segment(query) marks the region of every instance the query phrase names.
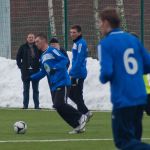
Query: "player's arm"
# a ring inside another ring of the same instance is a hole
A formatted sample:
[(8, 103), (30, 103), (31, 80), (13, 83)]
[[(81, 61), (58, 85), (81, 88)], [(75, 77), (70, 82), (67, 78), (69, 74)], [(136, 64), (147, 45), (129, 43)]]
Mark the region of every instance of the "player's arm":
[(85, 43), (80, 43), (78, 46), (78, 52), (76, 61), (72, 67), (69, 73), (70, 76), (75, 77), (76, 75), (76, 74), (80, 73), (81, 69), (81, 64), (85, 61), (86, 57), (87, 47)]
[(33, 80), (40, 80), (46, 76), (46, 72), (44, 68), (43, 69), (43, 65), (40, 69), (40, 71), (30, 76), (30, 79)]
[(69, 57), (65, 49), (61, 48), (60, 51), (65, 55), (68, 60), (68, 62), (66, 66), (67, 66), (67, 70), (69, 68), (70, 64), (70, 62)]
[(31, 80), (39, 80), (43, 78), (44, 77), (46, 76), (44, 75), (50, 75), (54, 74), (57, 70), (58, 69), (66, 68), (66, 62), (65, 65), (63, 61), (66, 60), (65, 57), (63, 57), (58, 53), (54, 51), (55, 52), (48, 53), (42, 56), (41, 62), (42, 66), (40, 71), (37, 73), (31, 76)]
[(20, 68), (21, 70), (22, 64), (22, 56), (23, 58), (22, 54), (23, 56), (23, 51), (22, 46), (21, 46), (18, 51), (17, 53), (16, 60), (18, 68)]
[(64, 55), (63, 57), (63, 53), (62, 55), (58, 50), (54, 49), (53, 49), (51, 55), (52, 53), (52, 57), (53, 55), (54, 59), (56, 59), (56, 62), (54, 64), (51, 62), (49, 62), (52, 69), (56, 69), (57, 70), (61, 69), (65, 69), (68, 62), (68, 60)]
[(99, 45), (98, 46), (98, 51), (100, 66), (100, 76), (99, 78), (102, 83), (107, 83), (105, 82), (111, 81), (112, 76), (113, 72), (113, 64), (112, 57), (110, 53), (106, 47), (105, 45), (101, 44)]
[(140, 42), (141, 51), (143, 60), (143, 63), (144, 67), (143, 65), (144, 69), (144, 74), (150, 73), (150, 53), (147, 49), (146, 50)]

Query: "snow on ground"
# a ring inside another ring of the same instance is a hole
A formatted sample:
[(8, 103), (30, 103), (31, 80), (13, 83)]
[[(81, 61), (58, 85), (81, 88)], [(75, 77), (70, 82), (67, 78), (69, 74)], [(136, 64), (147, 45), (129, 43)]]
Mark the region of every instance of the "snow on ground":
[[(0, 107), (17, 107), (21, 108), (22, 106), (22, 92), (23, 88), (22, 87), (21, 74), (16, 64), (16, 61), (0, 57), (0, 73), (1, 71), (0, 80)], [(85, 102), (89, 109), (94, 110), (110, 110), (111, 108), (110, 99), (109, 84), (103, 85), (100, 83), (98, 78), (99, 74), (99, 62), (95, 59), (93, 59), (89, 57), (87, 60), (88, 75), (85, 81), (84, 86), (84, 96)], [(40, 107), (45, 108), (52, 108), (52, 103), (49, 89), (47, 81), (47, 78), (45, 78), (40, 81), (39, 89), (40, 93)], [(34, 106), (32, 98), (32, 90), (30, 90), (30, 100), (29, 107), (33, 108)], [(68, 102), (74, 105), (69, 99)], [(71, 59), (71, 55), (69, 52), (69, 56)], [(32, 84), (31, 87), (32, 89)]]

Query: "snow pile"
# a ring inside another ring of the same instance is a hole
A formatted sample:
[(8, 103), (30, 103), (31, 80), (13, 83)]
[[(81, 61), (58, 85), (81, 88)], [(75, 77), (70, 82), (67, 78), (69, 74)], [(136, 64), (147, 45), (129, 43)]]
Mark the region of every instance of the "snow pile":
[[(0, 57), (0, 70), (1, 74), (0, 79), (0, 107), (17, 107), (21, 108), (22, 106), (22, 93), (23, 87), (21, 79), (21, 74), (16, 64), (16, 61)], [(89, 109), (96, 110), (110, 110), (112, 106), (111, 105), (109, 100), (110, 100), (109, 84), (103, 85), (100, 83), (98, 78), (99, 74), (99, 64), (97, 60), (96, 59), (88, 58), (87, 61), (88, 75), (85, 81), (84, 88), (84, 96), (85, 102)], [(47, 78), (45, 78), (40, 81), (39, 89), (40, 93), (40, 107), (45, 108), (52, 108), (52, 103), (49, 88), (47, 81)], [(32, 98), (32, 91), (31, 89), (30, 91), (30, 102), (29, 107), (34, 107), (33, 101)], [(70, 58), (71, 58), (71, 54), (69, 53)], [(70, 101), (69, 99), (69, 103), (73, 103)], [(32, 85), (31, 84), (31, 88), (32, 90)]]

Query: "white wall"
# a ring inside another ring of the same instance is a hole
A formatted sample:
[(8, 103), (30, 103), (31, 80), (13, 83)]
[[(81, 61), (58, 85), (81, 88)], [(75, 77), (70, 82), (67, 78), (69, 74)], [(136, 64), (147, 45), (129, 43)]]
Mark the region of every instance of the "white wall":
[(8, 58), (11, 58), (11, 38), (10, 23), (10, 0), (0, 0), (0, 56)]

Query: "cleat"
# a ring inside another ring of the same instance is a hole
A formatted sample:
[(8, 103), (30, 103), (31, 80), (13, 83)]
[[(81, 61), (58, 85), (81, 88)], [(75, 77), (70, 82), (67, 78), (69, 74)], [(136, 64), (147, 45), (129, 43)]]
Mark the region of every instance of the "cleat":
[(87, 121), (88, 123), (93, 116), (93, 113), (90, 111), (89, 111), (85, 114), (87, 117)]
[(74, 130), (68, 133), (70, 134), (74, 134), (83, 133), (85, 130), (85, 126), (87, 122), (87, 116), (86, 115), (82, 115), (79, 121), (79, 126), (77, 126), (77, 127), (73, 129)]
[(77, 134), (84, 133), (85, 132), (85, 128), (81, 129), (83, 130), (75, 130), (75, 129), (69, 132), (69, 134)]

